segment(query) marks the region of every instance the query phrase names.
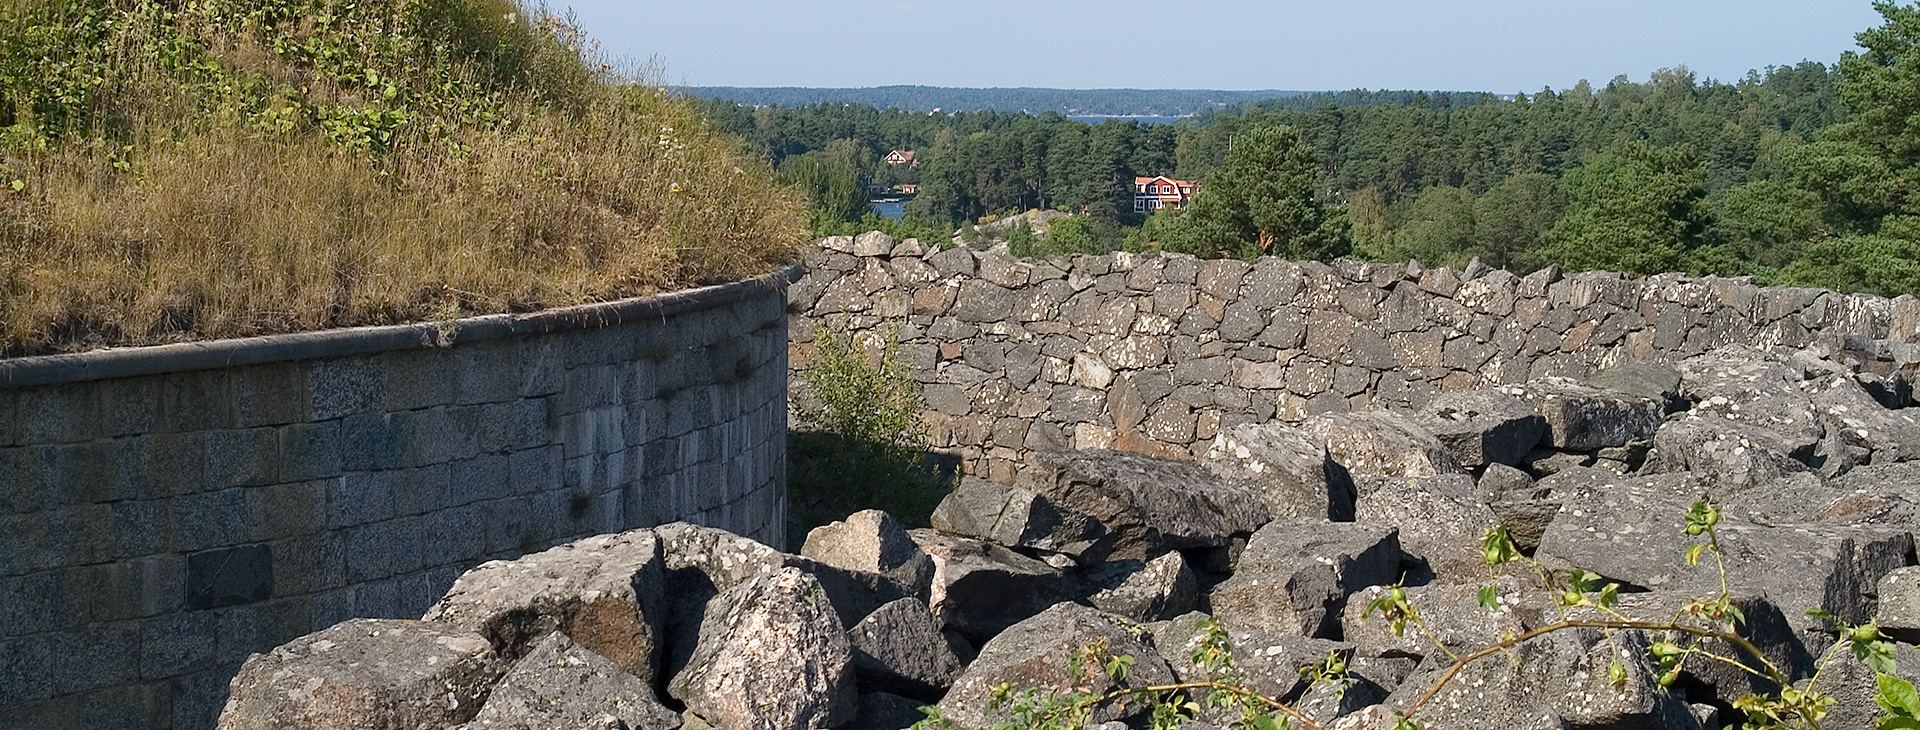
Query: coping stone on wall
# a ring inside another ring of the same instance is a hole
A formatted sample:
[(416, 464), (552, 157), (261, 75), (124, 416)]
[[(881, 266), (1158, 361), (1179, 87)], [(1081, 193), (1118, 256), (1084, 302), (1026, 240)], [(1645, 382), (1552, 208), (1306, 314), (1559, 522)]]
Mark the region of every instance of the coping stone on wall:
[(795, 263), (775, 272), (755, 278), (646, 297), (579, 305), (525, 314), (500, 314), (436, 322), (350, 328), (265, 336), (101, 350), (0, 360), (0, 390), (33, 386), (234, 367), (294, 360), (340, 357), (414, 348), (446, 348), (458, 344), (527, 335), (599, 328), (647, 319), (662, 319), (681, 312), (711, 307), (739, 300), (767, 287), (785, 287), (804, 275), (804, 264)]

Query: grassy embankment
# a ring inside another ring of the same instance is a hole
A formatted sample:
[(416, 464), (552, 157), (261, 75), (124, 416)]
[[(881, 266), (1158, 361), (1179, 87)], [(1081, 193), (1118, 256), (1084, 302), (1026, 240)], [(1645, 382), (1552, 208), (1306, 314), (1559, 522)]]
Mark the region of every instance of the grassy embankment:
[(803, 235), (805, 202), (730, 138), (714, 134), (690, 104), (614, 73), (568, 22), (509, 0), (0, 0), (0, 354), (16, 355), (532, 310), (648, 293), (762, 273), (791, 258)]

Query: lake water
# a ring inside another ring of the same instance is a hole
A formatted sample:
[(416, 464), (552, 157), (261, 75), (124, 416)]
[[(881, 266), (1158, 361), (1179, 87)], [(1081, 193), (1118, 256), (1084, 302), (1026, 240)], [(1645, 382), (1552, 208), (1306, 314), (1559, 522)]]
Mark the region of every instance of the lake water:
[(903, 219), (905, 199), (890, 199), (870, 201), (873, 212), (879, 215), (897, 220)]

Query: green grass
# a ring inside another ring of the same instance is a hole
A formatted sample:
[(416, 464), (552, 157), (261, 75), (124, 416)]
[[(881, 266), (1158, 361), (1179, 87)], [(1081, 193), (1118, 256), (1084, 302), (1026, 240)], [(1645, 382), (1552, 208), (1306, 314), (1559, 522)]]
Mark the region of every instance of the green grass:
[(533, 310), (657, 292), (763, 273), (795, 257), (804, 235), (806, 201), (731, 138), (715, 134), (690, 103), (615, 73), (564, 19), (505, 0), (208, 0), (187, 4), (121, 0), (0, 0), (0, 354), (17, 355)]

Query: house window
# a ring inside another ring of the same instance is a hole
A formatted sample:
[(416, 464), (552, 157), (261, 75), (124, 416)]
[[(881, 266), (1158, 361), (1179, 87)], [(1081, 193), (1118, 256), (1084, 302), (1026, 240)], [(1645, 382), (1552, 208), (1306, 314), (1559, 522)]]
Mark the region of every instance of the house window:
[(1134, 202), (1134, 210), (1137, 212), (1141, 212), (1145, 210), (1145, 201), (1137, 198)]

